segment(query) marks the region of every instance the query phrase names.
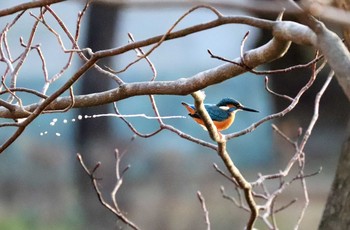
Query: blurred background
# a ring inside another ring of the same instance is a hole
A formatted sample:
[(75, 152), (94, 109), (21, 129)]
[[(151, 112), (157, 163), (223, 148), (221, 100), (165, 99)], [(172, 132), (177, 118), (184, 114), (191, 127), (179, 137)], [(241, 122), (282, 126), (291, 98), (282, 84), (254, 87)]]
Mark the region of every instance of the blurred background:
[[(113, 113), (112, 105), (41, 116), (27, 128), (23, 135), (0, 156), (0, 229), (113, 229), (126, 227), (100, 204), (89, 180), (76, 159), (76, 153), (81, 153), (88, 166), (93, 167), (99, 160), (102, 164), (98, 171), (102, 191), (108, 202), (115, 183), (115, 163), (114, 150), (127, 151), (121, 166), (131, 165), (124, 178), (124, 183), (118, 194), (120, 206), (131, 220), (143, 229), (205, 229), (205, 224), (200, 204), (195, 193), (200, 190), (205, 198), (213, 229), (243, 229), (249, 215), (221, 197), (220, 186), (224, 186), (228, 194), (236, 194), (233, 185), (213, 169), (214, 162), (224, 169), (219, 157), (211, 150), (181, 138), (166, 130), (148, 139), (138, 138), (132, 141), (133, 133), (120, 119), (111, 117), (83, 118), (87, 115)], [(128, 43), (127, 33), (131, 32), (137, 41), (165, 33), (181, 15), (192, 6), (177, 4), (121, 4), (106, 3), (94, 4), (83, 19), (79, 46), (90, 47), (94, 51), (121, 46)], [(256, 47), (271, 39), (271, 35), (244, 25), (227, 25), (164, 43), (149, 56), (158, 71), (158, 80), (171, 80), (188, 77), (223, 63), (210, 58), (207, 49), (218, 55), (231, 59), (239, 56), (241, 41), (246, 32), (250, 31), (245, 50)], [(305, 173), (312, 173), (323, 167), (322, 173), (307, 180), (310, 194), (310, 204), (300, 229), (317, 229), (334, 173), (344, 136), (349, 113), (345, 97), (334, 79), (329, 89), (322, 99), (320, 117), (306, 148), (307, 159)], [(252, 133), (232, 140), (228, 143), (228, 149), (235, 163), (249, 181), (255, 180), (258, 173), (275, 173), (284, 168), (294, 151), (283, 139), (272, 131), (271, 124), (275, 124), (293, 139), (297, 138), (299, 126), (306, 130), (312, 116), (314, 97), (326, 78), (321, 74), (315, 84), (305, 95), (296, 109), (284, 117), (264, 124)], [(264, 90), (264, 76), (256, 76), (248, 73), (205, 89), (207, 103), (217, 103), (222, 97), (233, 97), (248, 107), (256, 109), (261, 113), (239, 113), (234, 125), (224, 133), (239, 131), (267, 115), (285, 108), (288, 102), (274, 97)], [(40, 24), (33, 44), (40, 44), (46, 60), (50, 78), (66, 65), (68, 55), (63, 53), (55, 37)], [(293, 229), (304, 202), (301, 186), (297, 181), (276, 201), (279, 207), (298, 197), (296, 203), (276, 216), (281, 229)], [(298, 91), (309, 79), (310, 70), (297, 70), (282, 76), (271, 76), (271, 88), (280, 93), (295, 96)], [(18, 86), (41, 90), (44, 82), (40, 60), (35, 52), (31, 52), (19, 75)], [(101, 91), (116, 87), (115, 83), (91, 69), (75, 86), (75, 94), (83, 94)], [(26, 12), (7, 35), (13, 56), (20, 54), (23, 48), (19, 45), (19, 36), (27, 40), (35, 20)], [(161, 116), (187, 116), (187, 112), (181, 105), (181, 101), (193, 102), (192, 96), (155, 96)], [(285, 67), (308, 62), (314, 56), (311, 49), (293, 45), (286, 57), (262, 68), (267, 69)], [(68, 1), (51, 6), (74, 35), (77, 15), (84, 5), (79, 1)], [(121, 114), (136, 114), (143, 113), (154, 116), (148, 96), (125, 99), (117, 103)], [(206, 132), (188, 117), (184, 119), (170, 119), (165, 121), (182, 131), (201, 139), (211, 142)], [(119, 76), (126, 82), (145, 81), (150, 80), (153, 74), (145, 61), (141, 61)], [(191, 14), (182, 21), (176, 30), (215, 19), (215, 15), (208, 10), (202, 9)], [(135, 59), (135, 52), (129, 52), (116, 57), (102, 60), (99, 64), (119, 70)], [(142, 134), (154, 131), (159, 127), (156, 121), (143, 118), (129, 118)], [(70, 68), (61, 79), (50, 85), (48, 94), (61, 86), (83, 63), (76, 57)], [(224, 14), (261, 16), (273, 19), (276, 15), (258, 15), (225, 6), (217, 8)], [(60, 33), (68, 49), (70, 43), (55, 20), (47, 14), (46, 21)], [(25, 1), (0, 1), (0, 8), (3, 9)], [(0, 18), (1, 28), (12, 21), (15, 15)], [(14, 131), (9, 129), (0, 135), (2, 141)], [(23, 98), (25, 103), (35, 103), (35, 98)], [(39, 15), (39, 9), (31, 9), (32, 14)], [(258, 222), (257, 227), (264, 230), (264, 225)], [(270, 183), (270, 188), (276, 187), (278, 183)], [(6, 66), (0, 65), (2, 72)]]

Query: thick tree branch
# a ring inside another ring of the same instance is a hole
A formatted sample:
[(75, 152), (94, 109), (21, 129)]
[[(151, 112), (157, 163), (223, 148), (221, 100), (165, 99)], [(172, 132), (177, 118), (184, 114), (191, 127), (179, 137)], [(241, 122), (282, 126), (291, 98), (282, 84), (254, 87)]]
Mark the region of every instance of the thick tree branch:
[(20, 11), (28, 10), (28, 9), (40, 7), (47, 5), (48, 5), (65, 1), (66, 0), (40, 0), (38, 1), (33, 1), (17, 5), (13, 7), (8, 8), (1, 10), (0, 11), (0, 17), (10, 15)]
[[(217, 84), (246, 72), (245, 68), (227, 63), (222, 65), (199, 73), (191, 77), (183, 78), (173, 81), (160, 81), (144, 82), (128, 83), (111, 90), (99, 93), (95, 93), (86, 95), (76, 95), (73, 108), (89, 107), (106, 104), (134, 96), (155, 94), (156, 95), (164, 94), (171, 95), (186, 95), (214, 84)], [(291, 42), (273, 39), (265, 45), (249, 51), (244, 54), (245, 63), (253, 68), (257, 66), (274, 60), (284, 55), (290, 45)], [(0, 117), (7, 118), (23, 118), (28, 117), (27, 111), (34, 112), (38, 107), (48, 110), (62, 110), (71, 104), (71, 96), (57, 98), (48, 103), (47, 99), (43, 102), (33, 104), (24, 106), (25, 111), (19, 107), (12, 112), (4, 108), (0, 108)], [(89, 61), (73, 77), (66, 86), (62, 87), (61, 91), (57, 93), (57, 97), (63, 93), (70, 85), (74, 83), (74, 79), (82, 74), (92, 65), (93, 60)], [(236, 58), (235, 62), (241, 62), (240, 58)]]
[(336, 73), (336, 77), (344, 93), (347, 97), (350, 102), (350, 54), (347, 48), (343, 42), (335, 33), (331, 31), (320, 21), (315, 32), (317, 35), (317, 47), (321, 50), (328, 62), (331, 67)]
[[(219, 1), (215, 0), (189, 0), (185, 1), (173, 0), (128, 0), (126, 5), (125, 0), (95, 0), (95, 1), (112, 4), (116, 4), (131, 7), (185, 7), (192, 6), (196, 4), (208, 4), (219, 8), (240, 10), (250, 12), (274, 15), (284, 10), (286, 15), (291, 15), (295, 17), (299, 16), (304, 13), (292, 7), (287, 1), (275, 0), (264, 1), (258, 0), (223, 0)], [(350, 20), (350, 15), (349, 11), (336, 8), (328, 4), (322, 4), (322, 1), (299, 1), (303, 5), (301, 5), (304, 10), (318, 18), (322, 18), (322, 21), (327, 21), (342, 25), (349, 25)]]
[[(350, 55), (349, 51), (343, 42), (337, 34), (327, 28), (324, 23), (316, 19), (302, 10), (294, 1), (288, 1), (289, 4), (297, 10), (299, 10), (302, 14), (299, 20), (304, 24), (308, 26), (316, 35), (316, 43), (313, 43), (315, 48), (321, 51), (324, 56), (335, 73), (338, 82), (343, 90), (344, 93), (350, 102)], [(339, 17), (342, 15), (338, 15)]]

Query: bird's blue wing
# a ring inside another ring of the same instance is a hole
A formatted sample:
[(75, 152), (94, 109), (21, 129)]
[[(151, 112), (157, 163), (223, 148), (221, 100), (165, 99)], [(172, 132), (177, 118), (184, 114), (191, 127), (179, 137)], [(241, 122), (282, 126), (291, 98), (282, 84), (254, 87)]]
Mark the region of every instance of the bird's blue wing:
[(205, 107), (208, 112), (210, 116), (213, 121), (222, 121), (227, 119), (230, 115), (230, 113), (226, 111), (221, 109), (215, 105), (205, 105)]
[[(222, 121), (227, 119), (230, 115), (231, 114), (227, 111), (221, 109), (217, 106), (214, 104), (205, 104), (205, 107), (208, 112), (208, 113), (213, 121)], [(183, 105), (186, 106), (187, 110), (190, 112), (189, 115), (194, 118), (200, 118), (199, 114), (198, 114), (194, 105), (193, 104), (189, 104), (182, 102)]]

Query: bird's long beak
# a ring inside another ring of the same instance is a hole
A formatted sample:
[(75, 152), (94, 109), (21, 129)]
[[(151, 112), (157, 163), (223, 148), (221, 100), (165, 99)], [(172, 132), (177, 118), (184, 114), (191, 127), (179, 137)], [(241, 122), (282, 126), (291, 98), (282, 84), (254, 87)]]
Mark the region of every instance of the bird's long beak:
[(259, 111), (249, 108), (241, 106), (243, 107), (239, 108), (245, 111), (254, 112), (259, 112)]

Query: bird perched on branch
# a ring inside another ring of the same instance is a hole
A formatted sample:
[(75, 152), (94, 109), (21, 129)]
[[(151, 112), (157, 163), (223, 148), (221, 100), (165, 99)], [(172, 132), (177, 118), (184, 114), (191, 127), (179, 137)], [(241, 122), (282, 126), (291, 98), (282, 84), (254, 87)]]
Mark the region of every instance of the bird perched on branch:
[[(245, 107), (239, 102), (231, 98), (223, 98), (219, 103), (215, 104), (204, 104), (206, 109), (218, 131), (221, 131), (229, 128), (233, 124), (235, 117), (236, 112), (240, 111), (259, 112), (259, 111)], [(191, 104), (188, 104), (182, 101), (182, 105), (187, 109), (189, 113), (188, 115), (191, 117), (200, 125), (205, 129), (206, 128), (202, 119), (198, 113), (195, 106)]]

